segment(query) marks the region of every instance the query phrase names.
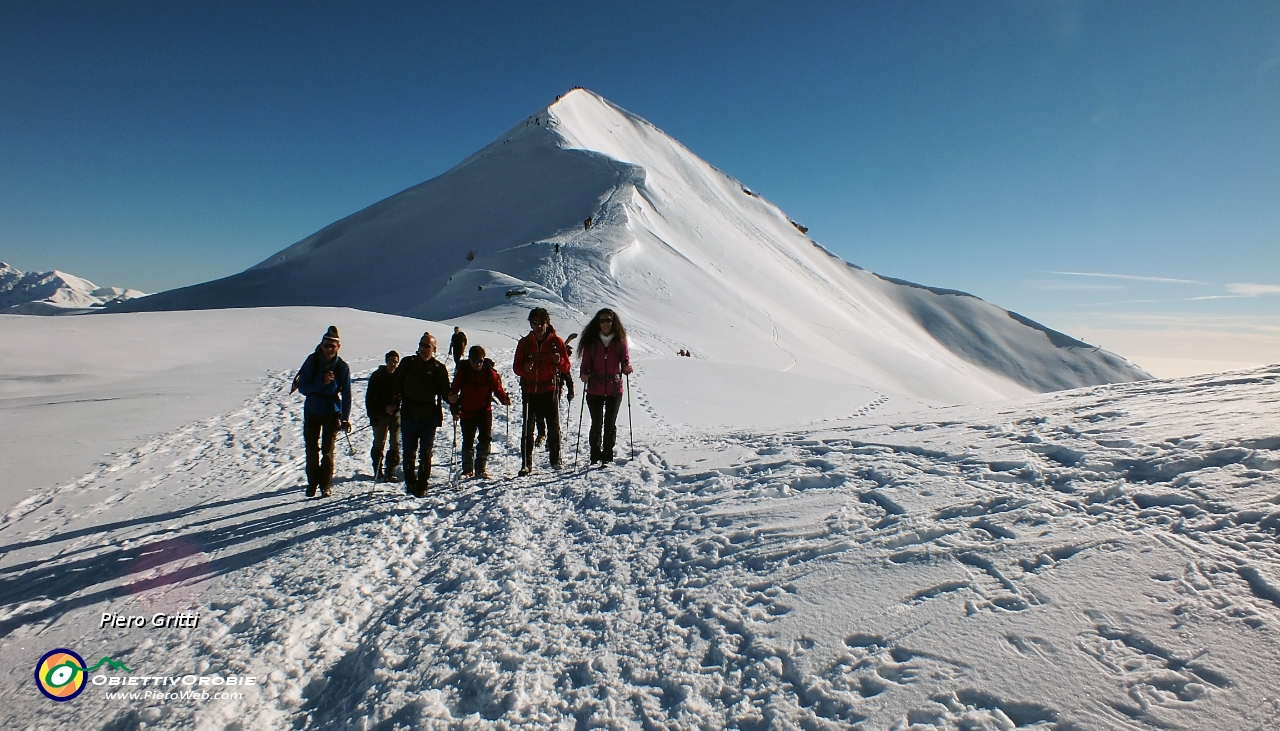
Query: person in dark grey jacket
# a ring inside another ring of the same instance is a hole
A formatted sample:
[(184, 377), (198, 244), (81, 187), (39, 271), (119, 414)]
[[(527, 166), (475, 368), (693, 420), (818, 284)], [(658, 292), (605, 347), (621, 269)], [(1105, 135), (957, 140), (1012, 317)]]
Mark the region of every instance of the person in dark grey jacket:
[[(371, 456), (375, 480), (393, 481), (400, 461), (400, 417), (394, 399), (394, 375), (400, 360), (399, 353), (393, 350), (385, 355), (385, 364), (370, 375), (366, 392), (366, 410), (371, 426), (373, 437)], [(386, 458), (385, 467), (383, 463), (384, 449)], [(390, 440), (389, 449), (386, 449), (389, 436)]]
[(423, 497), (430, 475), (436, 429), (443, 423), (443, 410), (450, 388), (450, 380), (446, 366), (434, 358), (437, 346), (435, 338), (428, 332), (421, 337), (416, 354), (402, 360), (394, 375), (393, 386), (393, 398), (399, 408), (403, 451), (406, 491), (417, 497)]

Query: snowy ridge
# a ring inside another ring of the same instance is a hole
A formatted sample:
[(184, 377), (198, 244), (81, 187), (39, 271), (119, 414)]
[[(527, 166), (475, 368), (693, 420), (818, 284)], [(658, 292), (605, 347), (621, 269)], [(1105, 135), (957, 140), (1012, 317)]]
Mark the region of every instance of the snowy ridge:
[[(626, 727), (888, 729), (1256, 728), (1273, 717), (1280, 625), (1280, 436), (1270, 415), (1280, 403), (1280, 367), (1249, 372), (1091, 388), (1007, 402), (774, 431), (715, 431), (655, 421), (641, 431), (637, 459), (607, 469), (447, 486), (442, 464), (426, 501), (413, 501), (367, 476), (368, 430), (353, 434), (355, 460), (341, 451), (335, 499), (301, 501), (300, 402), (288, 393), (291, 372), (274, 372), (242, 407), (152, 438), (74, 481), (13, 507), (0, 525), (0, 654), (15, 680), (0, 687), (0, 698), (14, 722), (161, 728), (403, 728)], [(250, 673), (261, 679), (243, 698), (194, 703), (116, 702), (88, 691), (74, 703), (51, 704), (30, 689), (29, 648), (50, 642), (109, 654), (143, 674)], [(199, 628), (163, 632), (98, 629), (101, 612), (146, 614), (194, 607), (205, 616)], [(495, 422), (495, 473), (514, 470), (503, 410)], [(449, 436), (439, 434), (437, 455), (449, 455)], [(494, 349), (496, 361), (509, 363), (511, 349)]]
[(114, 287), (100, 287), (85, 279), (58, 271), (25, 273), (0, 261), (0, 314), (32, 314), (43, 315), (76, 313), (145, 296), (145, 294), (137, 290)]
[(704, 161), (649, 123), (586, 90), (573, 90), (447, 172), (333, 224), (238, 275), (122, 304), (120, 310), (305, 305), (343, 306), (430, 319), (505, 319), (536, 304), (547, 305), (560, 320), (578, 321), (602, 305), (618, 307), (641, 348), (659, 354), (686, 348), (705, 361), (745, 365), (880, 390), (913, 403), (952, 404), (1100, 383), (1139, 380), (1148, 375), (1118, 356), (1087, 346), (971, 296), (922, 288), (886, 279), (847, 264), (819, 247), (773, 205)]

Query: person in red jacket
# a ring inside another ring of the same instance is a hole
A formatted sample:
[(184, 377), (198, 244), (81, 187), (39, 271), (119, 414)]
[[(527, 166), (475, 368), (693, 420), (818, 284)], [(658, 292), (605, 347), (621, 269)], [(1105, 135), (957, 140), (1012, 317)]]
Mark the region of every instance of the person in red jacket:
[(501, 404), (510, 405), (511, 401), (503, 387), (501, 378), (494, 366), (493, 361), (486, 358), (486, 353), (483, 347), (476, 345), (469, 348), (467, 360), (456, 369), (448, 400), (455, 414), (459, 415), (463, 434), (462, 455), (462, 469), (464, 478), (476, 477), (487, 478), (486, 464), (490, 449), (492, 429), (492, 398), (496, 396)]
[(547, 445), (552, 469), (561, 469), (561, 449), (558, 407), (559, 403), (560, 375), (570, 373), (571, 365), (565, 343), (556, 334), (546, 309), (539, 307), (529, 313), (530, 333), (521, 339), (516, 348), (513, 369), (520, 378), (524, 409), (521, 441), (522, 465), (519, 475), (527, 475), (532, 471), (533, 461), (535, 422), (545, 418), (547, 426)]
[(598, 311), (592, 321), (584, 328), (578, 350), (581, 359), (580, 376), (585, 385), (586, 399), (591, 421), (589, 440), (592, 464), (599, 463), (606, 464), (613, 461), (616, 436), (616, 421), (623, 396), (623, 377), (632, 372), (625, 328), (613, 310), (606, 308)]

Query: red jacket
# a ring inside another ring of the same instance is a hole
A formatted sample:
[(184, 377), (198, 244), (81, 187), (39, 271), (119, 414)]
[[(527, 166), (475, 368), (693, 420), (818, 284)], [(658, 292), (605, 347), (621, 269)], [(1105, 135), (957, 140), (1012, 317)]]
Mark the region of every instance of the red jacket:
[(531, 394), (555, 392), (558, 381), (558, 374), (571, 372), (571, 365), (565, 343), (556, 334), (553, 328), (549, 327), (547, 335), (540, 343), (531, 332), (519, 341), (516, 349), (513, 369), (520, 378), (522, 392)]
[(504, 390), (501, 378), (490, 360), (486, 359), (483, 367), (478, 371), (472, 368), (466, 360), (462, 361), (456, 371), (449, 394), (450, 403), (457, 399), (456, 405), (460, 410), (460, 418), (469, 419), (480, 417), (492, 410), (492, 396), (496, 395), (501, 403), (510, 405), (510, 399)]

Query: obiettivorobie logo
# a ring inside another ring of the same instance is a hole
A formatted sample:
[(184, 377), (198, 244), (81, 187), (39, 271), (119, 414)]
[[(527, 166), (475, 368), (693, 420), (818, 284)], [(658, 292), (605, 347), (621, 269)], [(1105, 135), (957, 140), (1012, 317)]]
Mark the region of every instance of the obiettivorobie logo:
[[(72, 650), (61, 648), (46, 653), (36, 665), (34, 677), (38, 687), (45, 696), (56, 701), (68, 701), (80, 695), (87, 685), (103, 686), (108, 700), (181, 701), (234, 700), (245, 698), (240, 689), (259, 685), (259, 678), (252, 675), (218, 674), (149, 675), (137, 674), (123, 663), (104, 656), (91, 667), (87, 666), (82, 657)], [(115, 674), (111, 671), (123, 671), (128, 676)], [(105, 666), (107, 670), (94, 673)]]
[(53, 700), (61, 702), (73, 699), (83, 691), (86, 684), (87, 674), (105, 665), (114, 670), (123, 670), (129, 674), (133, 671), (121, 663), (104, 656), (93, 667), (87, 667), (82, 657), (72, 650), (59, 648), (46, 653), (36, 665), (34, 674), (37, 685), (43, 694)]

